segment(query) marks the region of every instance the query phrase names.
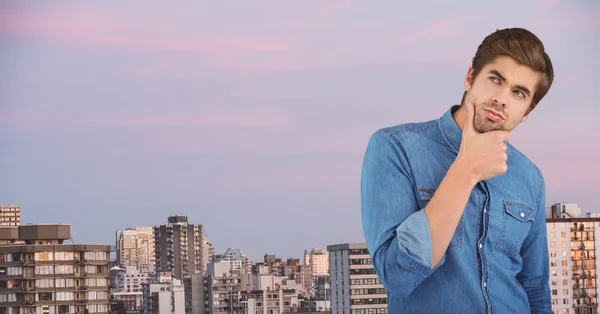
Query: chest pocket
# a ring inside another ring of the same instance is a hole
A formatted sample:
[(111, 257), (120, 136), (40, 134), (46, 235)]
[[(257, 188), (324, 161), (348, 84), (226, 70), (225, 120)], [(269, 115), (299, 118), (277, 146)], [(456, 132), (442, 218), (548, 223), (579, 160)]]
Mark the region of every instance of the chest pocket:
[[(448, 250), (456, 249), (462, 246), (464, 234), (464, 223), (462, 215), (460, 219), (452, 239), (449, 245)], [(420, 203), (421, 209), (425, 208), (433, 196), (437, 188), (433, 187), (418, 187), (418, 194), (420, 199)]]
[(536, 210), (532, 206), (519, 202), (505, 200), (502, 205), (504, 206), (502, 227), (496, 247), (498, 251), (506, 255), (513, 257), (518, 255), (522, 245), (530, 230), (535, 218)]

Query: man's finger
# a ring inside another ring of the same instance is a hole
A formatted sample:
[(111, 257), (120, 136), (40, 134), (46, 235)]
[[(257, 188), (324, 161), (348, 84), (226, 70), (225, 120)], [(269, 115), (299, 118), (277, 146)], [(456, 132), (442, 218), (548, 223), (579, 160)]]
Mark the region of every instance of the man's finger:
[(467, 101), (465, 104), (466, 112), (467, 113), (466, 118), (463, 124), (463, 132), (466, 132), (470, 134), (474, 134), (478, 133), (475, 129), (473, 123), (475, 113), (475, 109), (474, 105), (471, 101)]

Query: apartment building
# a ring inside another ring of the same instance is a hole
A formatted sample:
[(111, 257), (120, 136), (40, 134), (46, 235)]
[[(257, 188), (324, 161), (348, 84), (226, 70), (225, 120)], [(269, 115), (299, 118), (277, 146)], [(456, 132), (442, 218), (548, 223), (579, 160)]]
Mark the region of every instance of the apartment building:
[(204, 275), (198, 274), (188, 276), (183, 279), (184, 287), (185, 311), (186, 314), (200, 314), (209, 313), (206, 309), (209, 305), (207, 301), (204, 301), (208, 299), (206, 287), (208, 283)]
[(329, 256), (329, 266), (331, 293), (331, 309), (333, 314), (360, 314), (387, 313), (387, 294), (374, 269), (367, 247), (365, 243), (348, 243), (328, 246)]
[(137, 292), (112, 292), (111, 294), (114, 301), (117, 302), (121, 301), (124, 305), (125, 309), (128, 313), (135, 313), (137, 314), (143, 311), (143, 294), (142, 290)]
[(207, 235), (205, 234), (203, 225), (197, 224), (188, 224), (188, 216), (170, 216), (168, 219), (168, 224), (154, 227), (155, 256), (156, 268), (157, 271), (172, 271), (174, 278), (181, 280), (187, 276), (195, 274), (204, 274), (208, 263), (212, 260), (214, 249), (208, 241)]
[(297, 291), (293, 289), (280, 289), (276, 290), (264, 290), (242, 291), (233, 296), (233, 307), (232, 309), (236, 314), (239, 309), (245, 313), (266, 313), (279, 314), (291, 312), (294, 309), (299, 309), (301, 305), (299, 300)]
[(310, 265), (312, 269), (312, 274), (315, 276), (321, 276), (329, 274), (329, 253), (326, 249), (318, 248), (312, 248), (304, 251), (304, 265)]
[(111, 249), (110, 245), (65, 244), (70, 238), (70, 224), (39, 224), (37, 225), (23, 225), (16, 227), (0, 227), (0, 288), (0, 313), (7, 314), (40, 313), (110, 313), (109, 297), (109, 257)]
[(110, 268), (110, 279), (112, 284), (111, 287), (113, 292), (138, 292), (142, 290), (142, 284), (151, 282), (151, 276), (147, 273), (139, 271), (137, 267), (133, 266), (125, 266), (125, 268), (121, 268), (117, 266)]
[(247, 279), (250, 274), (246, 274), (242, 275), (240, 270), (231, 271), (229, 261), (223, 261), (209, 264), (207, 275), (205, 279), (206, 284), (205, 289), (205, 298), (207, 306), (205, 308), (205, 313), (232, 313), (231, 311), (237, 312), (241, 310), (239, 300), (240, 291), (243, 289), (242, 287), (249, 284)]
[(252, 259), (239, 249), (233, 248), (228, 248), (223, 255), (218, 255), (214, 257), (214, 261), (219, 262), (224, 261), (229, 262), (230, 268), (231, 271), (240, 270), (245, 273), (252, 273), (253, 265)]
[(598, 266), (596, 258), (600, 243), (600, 217), (590, 214), (580, 217), (581, 209), (575, 204), (556, 203), (547, 208), (547, 222), (548, 242), (550, 258), (550, 284), (553, 312), (563, 314), (582, 313), (599, 313), (597, 280)]
[(0, 205), (0, 226), (20, 226), (21, 209), (19, 205), (11, 204), (6, 205)]
[(135, 266), (141, 273), (151, 273), (155, 271), (155, 250), (154, 227), (135, 227), (117, 231), (116, 235), (117, 257), (119, 265), (124, 266)]
[(185, 313), (185, 291), (183, 283), (180, 279), (173, 278), (171, 272), (162, 272), (156, 280), (151, 283), (144, 283), (142, 288), (143, 300), (143, 314), (162, 314)]

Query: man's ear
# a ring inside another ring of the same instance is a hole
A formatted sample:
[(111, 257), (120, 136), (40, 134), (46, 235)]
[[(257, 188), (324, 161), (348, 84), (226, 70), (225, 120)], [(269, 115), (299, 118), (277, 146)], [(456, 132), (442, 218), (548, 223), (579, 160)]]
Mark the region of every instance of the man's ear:
[(472, 85), (472, 76), (474, 69), (471, 67), (469, 67), (464, 82), (465, 91), (469, 91)]

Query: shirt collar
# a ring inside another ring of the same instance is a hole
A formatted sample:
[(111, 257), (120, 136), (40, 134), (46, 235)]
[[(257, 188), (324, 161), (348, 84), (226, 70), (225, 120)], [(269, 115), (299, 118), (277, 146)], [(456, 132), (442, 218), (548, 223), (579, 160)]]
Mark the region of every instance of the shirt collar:
[(438, 121), (439, 126), (442, 136), (451, 149), (458, 155), (462, 139), (462, 131), (459, 127), (454, 119), (452, 114), (461, 106), (459, 105), (453, 105), (446, 111)]

